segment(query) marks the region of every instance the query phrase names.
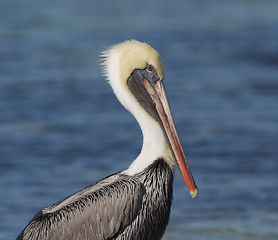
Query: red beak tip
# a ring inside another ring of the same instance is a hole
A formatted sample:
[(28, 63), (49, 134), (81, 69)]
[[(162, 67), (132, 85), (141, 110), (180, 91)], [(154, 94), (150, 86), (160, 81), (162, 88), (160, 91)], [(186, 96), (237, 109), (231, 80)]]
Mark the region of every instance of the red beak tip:
[(194, 198), (198, 195), (198, 189), (196, 186), (193, 191), (190, 192), (191, 197)]

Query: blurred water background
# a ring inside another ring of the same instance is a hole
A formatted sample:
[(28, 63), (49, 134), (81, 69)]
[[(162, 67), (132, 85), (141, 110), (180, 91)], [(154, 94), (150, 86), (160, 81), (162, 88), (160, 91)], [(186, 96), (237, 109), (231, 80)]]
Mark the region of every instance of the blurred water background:
[(0, 2), (0, 239), (14, 239), (34, 215), (39, 210), (71, 194), (96, 180), (127, 167), (140, 151), (142, 140), (140, 129), (133, 117), (120, 105), (101, 74), (98, 54), (107, 46), (132, 38), (147, 42), (159, 51), (165, 68), (165, 83), (177, 128), (192, 171), (199, 188), (199, 196), (192, 201), (178, 170), (175, 178), (174, 195), (171, 218), (164, 239), (233, 240), (278, 239), (278, 46), (278, 1), (243, 0), (225, 1), (216, 0), (130, 1), (26, 1), (16, 0)]

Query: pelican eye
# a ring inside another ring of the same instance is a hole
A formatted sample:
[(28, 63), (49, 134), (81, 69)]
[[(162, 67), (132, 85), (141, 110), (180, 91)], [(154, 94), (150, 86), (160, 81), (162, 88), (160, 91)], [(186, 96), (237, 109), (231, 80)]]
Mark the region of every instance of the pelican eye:
[(154, 65), (148, 64), (147, 63), (146, 69), (149, 73), (153, 73), (155, 69), (153, 66)]

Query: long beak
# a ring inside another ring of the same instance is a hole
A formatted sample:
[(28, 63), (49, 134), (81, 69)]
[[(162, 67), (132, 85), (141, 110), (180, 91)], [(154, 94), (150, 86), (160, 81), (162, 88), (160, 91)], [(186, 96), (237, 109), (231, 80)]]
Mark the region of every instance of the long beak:
[(147, 80), (145, 78), (143, 82), (146, 89), (150, 95), (155, 105), (160, 118), (163, 125), (166, 133), (173, 152), (175, 156), (178, 166), (189, 189), (192, 198), (196, 197), (198, 193), (198, 189), (196, 185), (188, 165), (177, 133), (173, 118), (171, 112), (168, 102), (164, 86), (162, 81), (156, 81), (153, 85)]

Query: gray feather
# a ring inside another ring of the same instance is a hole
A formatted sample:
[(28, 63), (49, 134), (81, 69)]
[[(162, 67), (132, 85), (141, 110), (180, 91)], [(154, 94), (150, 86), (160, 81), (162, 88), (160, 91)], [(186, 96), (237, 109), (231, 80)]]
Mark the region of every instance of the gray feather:
[(125, 175), (117, 174), (109, 177), (99, 182), (80, 191), (64, 200), (44, 209), (34, 217), (17, 239), (26, 239), (30, 240), (41, 239), (49, 240), (60, 239), (108, 239), (119, 231), (119, 229), (124, 227), (133, 220), (140, 208), (142, 199), (142, 184), (137, 180)]
[(157, 240), (162, 238), (169, 220), (172, 197), (172, 190), (173, 174), (172, 170), (169, 166), (163, 159), (159, 159), (149, 166), (144, 171), (133, 176), (129, 176), (119, 173), (108, 177), (94, 184), (89, 186), (67, 198), (51, 206), (44, 209), (35, 216), (18, 237), (17, 240), (68, 240), (72, 239), (79, 240), (142, 240)]

